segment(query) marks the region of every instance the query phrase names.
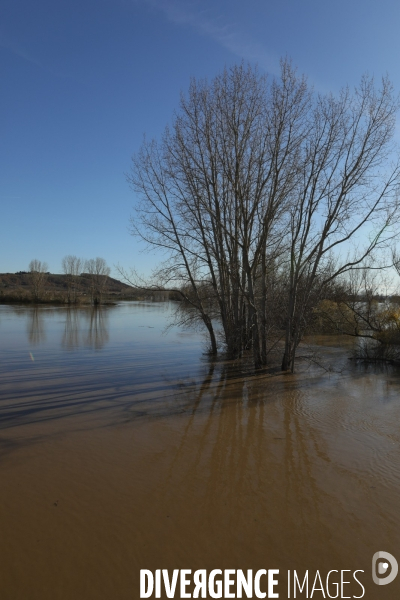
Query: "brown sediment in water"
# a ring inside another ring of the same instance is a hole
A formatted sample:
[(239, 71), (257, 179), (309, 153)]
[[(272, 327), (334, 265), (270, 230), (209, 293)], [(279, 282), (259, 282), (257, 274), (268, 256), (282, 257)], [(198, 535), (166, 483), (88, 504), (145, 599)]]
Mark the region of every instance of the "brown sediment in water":
[[(330, 375), (304, 366), (297, 375), (250, 374), (234, 365), (204, 363), (193, 377), (158, 363), (158, 370), (138, 355), (138, 371), (124, 361), (116, 372), (108, 373), (105, 365), (90, 377), (83, 371), (65, 372), (50, 365), (27, 364), (15, 374), (10, 368), (0, 384), (2, 428), (0, 435), (0, 597), (10, 599), (139, 599), (139, 569), (269, 569), (327, 572), (332, 569), (366, 570), (360, 577), (366, 589), (366, 597), (377, 597), (370, 575), (372, 555), (380, 549), (399, 555), (400, 445), (400, 379), (395, 372), (378, 373), (370, 368)], [(397, 579), (392, 585), (379, 587), (379, 598), (398, 598), (399, 586)], [(346, 359), (343, 350), (334, 345), (326, 349), (337, 361)], [(361, 595), (360, 587), (347, 586), (347, 595)], [(286, 589), (279, 585), (280, 597), (286, 598)]]

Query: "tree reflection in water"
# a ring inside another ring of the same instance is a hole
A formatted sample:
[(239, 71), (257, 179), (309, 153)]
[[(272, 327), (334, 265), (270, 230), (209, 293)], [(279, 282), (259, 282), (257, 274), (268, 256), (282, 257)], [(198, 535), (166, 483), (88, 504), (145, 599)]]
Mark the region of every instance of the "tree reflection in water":
[(109, 339), (108, 309), (104, 309), (99, 307), (91, 307), (87, 309), (69, 307), (66, 311), (65, 318), (65, 323), (61, 346), (67, 350), (74, 350), (81, 346), (85, 346), (98, 350), (102, 348), (108, 343)]
[(61, 348), (70, 351), (83, 347), (88, 347), (97, 350), (102, 349), (109, 342), (109, 311), (114, 307), (72, 307), (62, 308), (35, 306), (23, 307), (19, 306), (13, 307), (11, 305), (10, 309), (17, 318), (26, 318), (27, 337), (30, 344), (34, 346), (46, 345), (47, 340), (46, 325), (50, 326), (52, 332), (56, 331), (51, 325), (51, 320), (62, 317), (64, 324), (61, 339)]
[(90, 312), (85, 312), (84, 316), (87, 322), (88, 328), (84, 340), (84, 344), (97, 350), (100, 349), (107, 344), (109, 340), (108, 319), (108, 309), (104, 309), (100, 307), (92, 307)]
[(68, 350), (73, 350), (79, 347), (80, 343), (81, 325), (81, 319), (80, 317), (81, 313), (80, 309), (68, 307), (65, 313), (65, 322), (63, 335), (61, 343), (62, 347)]
[[(213, 539), (213, 547), (208, 550), (210, 556), (228, 557), (231, 565), (243, 555), (252, 558), (254, 565), (261, 556), (267, 562), (273, 558), (274, 565), (289, 568), (291, 562), (299, 568), (327, 568), (342, 556), (354, 555), (361, 565), (367, 560), (377, 539), (391, 539), (396, 518), (397, 475), (386, 470), (382, 473), (376, 469), (375, 458), (379, 454), (384, 461), (391, 462), (393, 430), (383, 440), (384, 420), (379, 427), (376, 414), (365, 410), (366, 396), (361, 383), (351, 375), (348, 379), (337, 376), (330, 381), (324, 375), (294, 376), (243, 373), (239, 367), (221, 363), (210, 363), (200, 382), (181, 382), (175, 394), (166, 396), (164, 403), (150, 403), (139, 418), (147, 431), (146, 439), (154, 439), (168, 426), (174, 443), (163, 449), (163, 471), (156, 469), (148, 480), (159, 480), (156, 498), (146, 498), (149, 513), (172, 513), (185, 531), (185, 539), (195, 539), (197, 547), (206, 546), (208, 539)], [(371, 398), (380, 387), (380, 378), (370, 378), (369, 385)], [(154, 440), (154, 457), (147, 451), (146, 462), (152, 465), (160, 449)], [(388, 486), (393, 490), (385, 496), (374, 491)], [(377, 517), (383, 510), (385, 514), (384, 525)], [(391, 410), (399, 416), (397, 406), (392, 401)], [(343, 539), (348, 544), (343, 550)]]
[(27, 321), (27, 331), (28, 337), (30, 344), (36, 346), (41, 344), (46, 341), (46, 333), (44, 323), (44, 319), (42, 311), (39, 307), (35, 306), (28, 311), (29, 318)]

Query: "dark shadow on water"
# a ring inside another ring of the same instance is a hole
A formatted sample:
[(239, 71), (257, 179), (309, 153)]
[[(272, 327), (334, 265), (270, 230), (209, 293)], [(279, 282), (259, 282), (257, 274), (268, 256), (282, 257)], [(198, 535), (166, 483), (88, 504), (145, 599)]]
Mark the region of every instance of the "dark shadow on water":
[[(155, 368), (150, 357), (137, 368), (129, 361), (119, 360), (108, 364), (107, 359), (100, 363), (80, 365), (78, 360), (67, 368), (62, 366), (31, 371), (27, 368), (7, 372), (7, 391), (0, 400), (0, 430), (92, 414), (98, 417), (107, 415), (107, 425), (132, 422), (138, 419), (159, 419), (183, 414), (195, 416), (198, 412), (211, 415), (233, 405), (237, 405), (246, 410), (287, 397), (313, 385), (313, 379), (308, 375), (302, 379), (295, 375), (283, 375), (273, 369), (254, 373), (245, 362), (209, 361), (193, 364), (193, 371), (199, 374), (195, 377), (181, 376), (181, 366), (173, 358), (168, 362), (160, 363), (158, 357), (153, 357), (158, 366)], [(398, 369), (390, 366), (352, 364), (349, 376), (353, 381), (369, 375), (390, 377), (397, 383)], [(103, 316), (89, 313), (88, 319), (96, 346), (102, 338)], [(321, 385), (334, 388), (340, 376), (329, 376), (323, 373), (317, 378)], [(74, 316), (71, 312), (68, 334), (71, 338), (68, 343), (73, 344), (75, 339)], [(188, 372), (188, 364), (183, 371)]]
[[(140, 419), (158, 419), (186, 413), (195, 415), (198, 411), (211, 412), (233, 402), (255, 403), (267, 400), (268, 381), (272, 378), (267, 373), (255, 376), (243, 372), (243, 367), (220, 362), (203, 363), (203, 373), (196, 378), (180, 377), (181, 370), (172, 359), (170, 364), (159, 365), (157, 370), (150, 364), (144, 364), (140, 370), (132, 370), (131, 363), (122, 361), (108, 365), (106, 361), (100, 366), (93, 362), (91, 373), (89, 364), (67, 369), (43, 369), (39, 370), (19, 369), (15, 373), (9, 372), (7, 379), (7, 392), (0, 401), (0, 430), (92, 414), (97, 417), (107, 415), (108, 425)], [(198, 364), (194, 368), (200, 370)]]

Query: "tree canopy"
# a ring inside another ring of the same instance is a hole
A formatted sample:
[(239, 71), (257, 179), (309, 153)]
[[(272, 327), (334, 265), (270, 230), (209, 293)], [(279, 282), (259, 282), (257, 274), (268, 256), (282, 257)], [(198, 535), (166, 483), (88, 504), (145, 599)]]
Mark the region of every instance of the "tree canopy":
[(398, 101), (387, 77), (378, 88), (372, 78), (365, 76), (352, 94), (347, 87), (336, 96), (316, 94), (288, 60), (282, 60), (280, 77), (266, 77), (255, 68), (241, 64), (225, 70), (211, 81), (193, 79), (186, 95), (182, 94), (179, 108), (159, 141), (145, 139), (138, 153), (134, 156), (129, 181), (138, 199), (132, 219), (132, 232), (152, 246), (163, 249), (166, 258), (155, 277), (165, 285), (177, 287), (209, 331), (211, 352), (217, 353), (218, 342), (216, 330), (221, 326), (223, 342), (230, 357), (239, 357), (245, 350), (252, 349), (256, 368), (266, 363), (269, 352), (280, 337), (284, 342), (282, 369), (294, 369), (295, 355), (312, 308), (324, 295), (336, 277), (361, 264), (395, 235), (394, 226), (398, 220), (399, 160), (392, 142)]

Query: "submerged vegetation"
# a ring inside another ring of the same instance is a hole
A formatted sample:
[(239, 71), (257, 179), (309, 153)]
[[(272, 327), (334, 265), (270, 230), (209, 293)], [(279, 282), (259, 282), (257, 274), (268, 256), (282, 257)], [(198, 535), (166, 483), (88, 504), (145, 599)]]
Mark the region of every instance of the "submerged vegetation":
[(382, 286), (382, 278), (376, 274), (372, 275), (370, 271), (365, 270), (352, 273), (345, 286), (340, 289), (335, 297), (320, 303), (314, 312), (315, 325), (317, 329), (326, 333), (338, 333), (353, 337), (356, 341), (353, 353), (353, 358), (369, 362), (386, 362), (394, 364), (400, 364), (400, 299), (399, 295), (383, 296), (378, 293)]

